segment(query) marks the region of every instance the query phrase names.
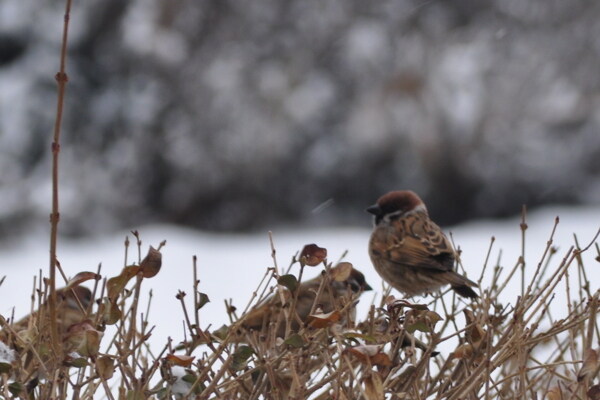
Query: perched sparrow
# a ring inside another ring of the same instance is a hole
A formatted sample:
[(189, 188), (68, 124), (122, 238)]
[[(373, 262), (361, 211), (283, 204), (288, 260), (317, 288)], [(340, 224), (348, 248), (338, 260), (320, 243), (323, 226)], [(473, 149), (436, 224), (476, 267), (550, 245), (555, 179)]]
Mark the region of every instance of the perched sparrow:
[(425, 204), (413, 191), (393, 191), (379, 198), (376, 204), (366, 209), (375, 216), (374, 220), (375, 226), (369, 242), (369, 252), (373, 265), (381, 277), (394, 288), (410, 296), (418, 295), (435, 291), (448, 284), (462, 297), (475, 298), (479, 296), (470, 288), (478, 285), (454, 271), (455, 253), (448, 239), (437, 225), (430, 219)]
[[(56, 290), (57, 300), (56, 310), (57, 314), (58, 330), (60, 335), (65, 335), (69, 327), (86, 319), (85, 311), (92, 300), (92, 294), (90, 290), (83, 286), (76, 286), (71, 289), (62, 288)], [(30, 332), (31, 334), (50, 335), (50, 315), (48, 303), (42, 304), (40, 310), (37, 310), (18, 321), (12, 324), (12, 331), (17, 333), (22, 332)], [(8, 334), (4, 329), (0, 334), (0, 339), (5, 340)]]
[[(300, 326), (298, 318), (304, 323), (313, 309), (315, 313), (327, 313), (341, 309), (349, 302), (355, 302), (362, 292), (372, 290), (365, 280), (364, 275), (359, 271), (351, 267), (349, 263), (341, 263), (329, 270), (329, 277), (325, 272), (317, 277), (301, 283), (299, 288), (295, 309), (298, 319), (294, 314), (289, 315), (292, 320), (291, 329), (297, 331)], [(277, 323), (278, 317), (277, 336), (283, 337), (285, 333), (285, 318), (283, 318), (281, 297), (275, 294), (244, 316), (242, 326), (247, 329), (259, 330), (271, 323)], [(343, 264), (350, 268), (349, 274), (343, 281), (339, 281), (338, 273)], [(286, 289), (285, 296), (285, 305), (291, 304), (293, 294)], [(321, 289), (318, 299), (316, 297), (324, 278), (326, 281)], [(352, 303), (350, 311), (355, 311)]]

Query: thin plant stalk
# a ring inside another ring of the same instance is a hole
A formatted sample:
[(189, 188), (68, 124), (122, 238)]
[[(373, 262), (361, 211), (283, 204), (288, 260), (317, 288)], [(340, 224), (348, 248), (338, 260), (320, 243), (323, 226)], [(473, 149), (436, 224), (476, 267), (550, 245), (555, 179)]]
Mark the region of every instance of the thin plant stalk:
[(53, 141), (51, 146), (52, 154), (52, 211), (50, 217), (51, 228), (50, 239), (50, 265), (49, 276), (50, 296), (49, 301), (50, 323), (52, 345), (55, 355), (61, 354), (61, 342), (58, 336), (58, 332), (56, 308), (57, 298), (56, 294), (57, 244), (58, 223), (60, 218), (59, 209), (58, 184), (58, 166), (60, 147), (60, 137), (66, 84), (69, 80), (66, 71), (66, 57), (68, 37), (68, 29), (70, 17), (71, 0), (66, 0), (63, 29), (60, 57), (60, 67), (58, 72), (55, 77), (58, 84), (58, 95), (56, 117), (54, 128)]

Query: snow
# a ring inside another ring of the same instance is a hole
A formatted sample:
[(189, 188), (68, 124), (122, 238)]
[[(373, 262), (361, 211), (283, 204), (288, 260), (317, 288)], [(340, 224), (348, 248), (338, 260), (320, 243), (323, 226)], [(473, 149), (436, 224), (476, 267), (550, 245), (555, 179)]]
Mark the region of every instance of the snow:
[[(228, 321), (223, 301), (231, 299), (238, 310), (243, 310), (267, 268), (273, 265), (267, 232), (252, 234), (219, 234), (200, 232), (175, 226), (152, 225), (137, 228), (142, 238), (142, 258), (151, 244), (155, 247), (163, 240), (168, 240), (163, 250), (163, 270), (155, 277), (143, 281), (143, 292), (154, 291), (149, 319), (156, 327), (150, 340), (152, 348), (160, 350), (170, 335), (176, 343), (183, 339), (181, 306), (175, 296), (179, 290), (186, 291), (188, 306), (192, 300), (192, 256), (197, 255), (200, 290), (209, 296), (210, 302), (202, 308), (200, 316), (203, 329), (210, 324), (215, 329)], [(280, 271), (286, 269), (293, 255), (307, 243), (315, 243), (328, 249), (329, 260), (336, 261), (347, 250), (347, 260), (363, 272), (374, 291), (364, 295), (358, 306), (358, 317), (365, 316), (372, 299), (377, 303), (382, 293), (381, 280), (371, 266), (366, 249), (370, 228), (365, 216), (365, 228), (341, 227), (322, 229), (277, 229), (272, 232)], [(587, 246), (600, 226), (600, 206), (571, 208), (563, 207), (548, 207), (528, 214), (525, 252), (527, 276), (532, 276), (550, 236), (556, 215), (561, 217), (552, 243), (559, 249), (549, 266), (556, 268), (570, 246), (574, 243), (573, 234), (577, 235), (581, 247)], [(0, 274), (7, 278), (0, 288), (0, 295), (4, 300), (0, 308), (0, 314), (10, 316), (13, 306), (17, 319), (29, 312), (33, 276), (48, 269), (48, 240), (45, 232), (37, 231), (1, 244)], [(462, 259), (467, 275), (474, 280), (478, 279), (488, 251), (491, 237), (495, 240), (483, 285), (489, 284), (492, 269), (501, 250), (502, 254), (500, 263), (507, 271), (514, 266), (521, 252), (520, 218), (494, 221), (490, 220), (472, 222), (447, 229), (452, 235), (455, 242), (462, 250)], [(129, 233), (121, 232), (100, 237), (77, 240), (61, 238), (59, 242), (59, 259), (67, 275), (72, 276), (83, 270), (95, 271), (98, 264), (102, 264), (102, 277), (110, 277), (118, 274), (124, 265), (124, 238)], [(597, 268), (596, 251), (593, 246), (582, 255), (593, 293), (600, 285), (600, 274)], [(520, 277), (516, 276), (511, 282), (506, 292), (511, 297), (507, 301), (514, 302), (520, 291)], [(557, 319), (566, 313), (566, 303), (556, 298), (554, 315)], [(137, 260), (137, 252), (132, 246), (129, 251), (130, 263)], [(307, 279), (318, 274), (319, 267), (306, 272)], [(145, 310), (147, 299), (145, 295), (140, 309)], [(559, 287), (556, 291), (559, 298), (564, 290)]]
[(16, 358), (16, 352), (12, 349), (9, 348), (4, 342), (0, 342), (0, 363), (2, 363), (11, 364)]

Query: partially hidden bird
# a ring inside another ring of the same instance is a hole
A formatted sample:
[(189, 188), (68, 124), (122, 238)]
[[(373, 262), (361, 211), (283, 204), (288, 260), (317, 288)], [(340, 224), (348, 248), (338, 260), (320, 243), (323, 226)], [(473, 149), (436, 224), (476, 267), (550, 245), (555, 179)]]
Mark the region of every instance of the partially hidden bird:
[(435, 292), (448, 284), (458, 295), (475, 300), (479, 295), (471, 288), (476, 288), (477, 284), (455, 271), (456, 254), (450, 242), (439, 226), (430, 219), (426, 206), (414, 191), (391, 191), (380, 197), (375, 204), (367, 208), (367, 212), (374, 214), (374, 228), (369, 241), (369, 254), (375, 269), (383, 280), (399, 291), (408, 296), (420, 295)]
[[(90, 290), (83, 286), (77, 285), (73, 287), (57, 289), (56, 292), (57, 301), (56, 306), (56, 319), (59, 336), (60, 334), (62, 339), (67, 333), (71, 326), (81, 322), (87, 318), (86, 311), (92, 301), (92, 294)], [(28, 332), (33, 335), (50, 336), (50, 319), (49, 302), (44, 302), (39, 309), (17, 321), (11, 324), (11, 328), (12, 332), (24, 334), (24, 332)], [(3, 329), (0, 333), (0, 340), (5, 341), (9, 338), (9, 332)]]
[[(298, 331), (301, 326), (300, 322), (305, 323), (311, 313), (329, 313), (347, 307), (354, 313), (358, 297), (365, 291), (372, 290), (371, 286), (367, 283), (363, 274), (358, 270), (352, 267), (346, 277), (341, 281), (335, 277), (344, 264), (348, 267), (349, 263), (341, 263), (314, 278), (301, 283), (298, 289), (297, 299), (295, 305), (295, 311), (298, 317), (292, 315), (291, 330)], [(280, 295), (274, 294), (246, 314), (243, 318), (242, 327), (251, 330), (261, 330), (271, 324), (276, 324), (276, 336), (284, 337), (286, 326), (285, 320), (281, 316), (282, 307), (290, 306), (293, 295), (288, 289), (284, 289), (284, 303)]]

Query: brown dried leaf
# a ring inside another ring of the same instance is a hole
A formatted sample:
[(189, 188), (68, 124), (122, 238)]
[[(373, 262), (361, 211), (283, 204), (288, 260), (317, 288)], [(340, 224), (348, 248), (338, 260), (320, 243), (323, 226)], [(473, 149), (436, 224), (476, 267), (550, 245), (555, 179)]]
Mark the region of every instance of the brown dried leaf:
[(467, 326), (465, 333), (465, 337), (467, 342), (477, 346), (482, 341), (485, 336), (486, 331), (478, 324), (474, 315), (471, 310), (465, 309), (464, 312), (465, 317)]
[(341, 319), (341, 315), (340, 311), (336, 310), (330, 313), (318, 314), (312, 314), (307, 317), (307, 321), (308, 325), (316, 329), (328, 327)]
[(431, 332), (435, 326), (436, 323), (443, 319), (440, 315), (433, 311), (416, 308), (417, 309), (412, 309), (406, 312), (405, 317), (405, 322), (404, 326), (408, 333), (413, 333), (416, 331), (427, 332)]
[(562, 400), (562, 391), (559, 386), (554, 386), (556, 387), (551, 388), (546, 394), (545, 398), (548, 400)]
[(97, 359), (96, 365), (96, 370), (99, 376), (104, 380), (108, 380), (113, 376), (115, 368), (114, 363), (114, 359), (108, 356), (102, 356)]
[(598, 365), (598, 355), (596, 351), (592, 349), (588, 349), (585, 353), (585, 358), (582, 366), (577, 376), (577, 381), (580, 382), (586, 378), (593, 378), (593, 374), (597, 371)]
[(101, 275), (97, 274), (93, 272), (84, 271), (77, 274), (72, 278), (69, 281), (67, 285), (63, 290), (65, 291), (75, 287), (88, 280), (93, 280), (91, 279), (97, 280), (101, 279)]
[(416, 310), (428, 310), (427, 305), (421, 304), (411, 303), (406, 300), (402, 299), (396, 299), (392, 296), (389, 296), (386, 300), (386, 306), (388, 312), (398, 311), (404, 308), (408, 308)]
[(145, 279), (153, 277), (158, 274), (161, 268), (162, 264), (162, 254), (157, 250), (150, 246), (149, 250), (146, 256), (140, 264), (140, 269)]
[(353, 269), (353, 265), (348, 262), (341, 262), (330, 270), (330, 275), (333, 280), (339, 282), (343, 282), (349, 279), (351, 275)]
[(468, 359), (472, 357), (474, 352), (473, 347), (471, 344), (465, 343), (466, 344), (459, 345), (456, 349), (453, 354), (454, 358), (459, 359)]
[(359, 345), (347, 349), (346, 351), (351, 354), (355, 356), (358, 360), (364, 364), (383, 366), (391, 366), (391, 361), (388, 355), (382, 352), (383, 346), (379, 345)]
[(471, 310), (467, 309), (466, 309), (462, 311), (464, 315), (466, 320), (466, 326), (475, 322), (475, 318), (474, 314)]
[(590, 387), (586, 394), (590, 400), (600, 400), (600, 385), (597, 384)]
[(92, 324), (91, 320), (86, 320), (79, 323), (71, 325), (68, 329), (65, 341), (66, 348), (70, 351), (74, 351), (83, 356), (93, 356), (97, 355), (103, 334), (101, 331), (96, 330)]
[(190, 367), (195, 358), (194, 356), (180, 355), (168, 354), (166, 357), (167, 360), (173, 364), (178, 366), (185, 367)]
[(127, 284), (131, 278), (137, 275), (140, 270), (140, 266), (131, 265), (124, 268), (118, 276), (111, 278), (107, 281), (107, 293), (108, 297), (111, 301), (115, 302), (120, 294)]
[(321, 248), (315, 244), (306, 244), (300, 254), (300, 262), (304, 265), (313, 266), (317, 266), (327, 258), (327, 251), (325, 248)]
[(112, 325), (118, 322), (122, 317), (122, 313), (117, 304), (112, 302), (110, 299), (106, 298), (103, 304), (102, 321), (107, 325)]
[(438, 322), (444, 319), (437, 313), (434, 311), (428, 310), (423, 313), (423, 318), (429, 323), (433, 326)]
[(381, 366), (389, 366), (393, 365), (389, 357), (386, 353), (380, 352), (382, 353), (378, 353), (372, 357), (371, 357), (370, 361), (372, 365)]
[(384, 400), (384, 390), (383, 383), (379, 374), (375, 373), (371, 373), (370, 375), (364, 378), (363, 382), (366, 396), (368, 400)]

